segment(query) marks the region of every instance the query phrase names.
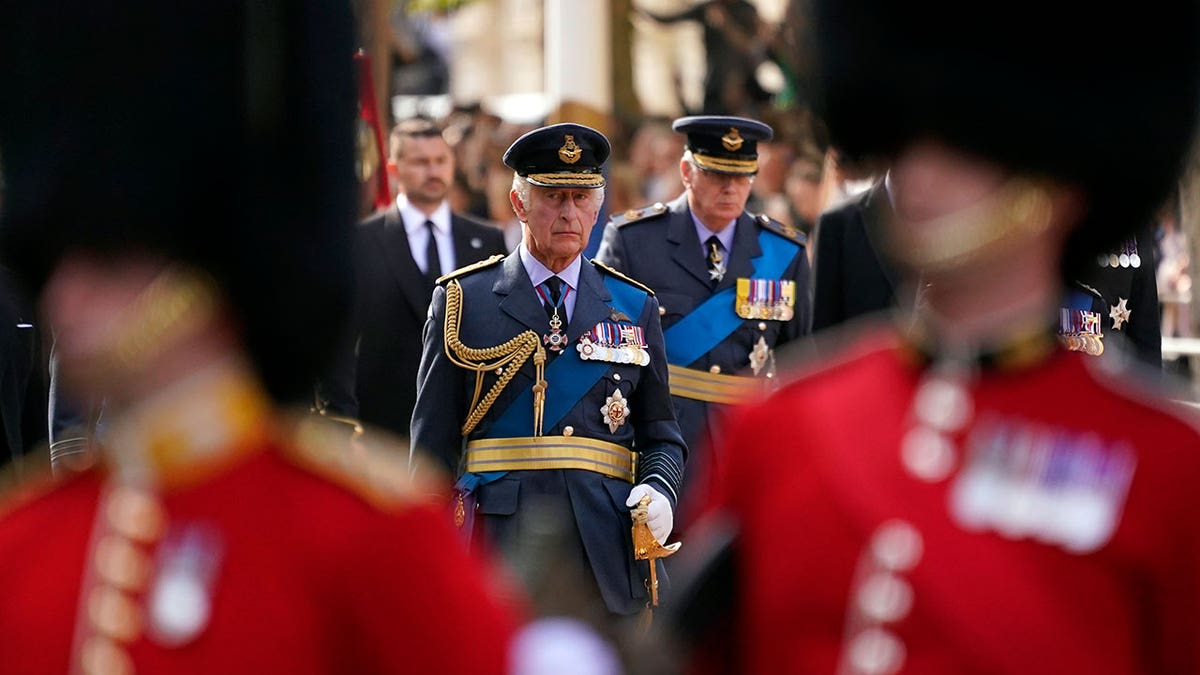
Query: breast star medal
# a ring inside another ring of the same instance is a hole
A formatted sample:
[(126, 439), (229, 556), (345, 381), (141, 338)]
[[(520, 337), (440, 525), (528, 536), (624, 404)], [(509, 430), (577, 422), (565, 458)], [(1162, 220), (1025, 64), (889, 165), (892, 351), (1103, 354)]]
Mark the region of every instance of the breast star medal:
[(760, 336), (759, 339), (750, 353), (749, 358), (753, 374), (757, 376), (766, 364), (770, 351), (764, 337)]
[(627, 401), (623, 396), (619, 389), (607, 397), (605, 405), (601, 407), (604, 422), (607, 423), (611, 433), (615, 433), (617, 429), (625, 423), (629, 416), (629, 411), (627, 405)]
[(1109, 316), (1113, 321), (1112, 329), (1117, 330), (1122, 328), (1123, 324), (1129, 321), (1132, 311), (1127, 308), (1127, 299), (1123, 298), (1119, 298), (1119, 303), (1111, 307)]

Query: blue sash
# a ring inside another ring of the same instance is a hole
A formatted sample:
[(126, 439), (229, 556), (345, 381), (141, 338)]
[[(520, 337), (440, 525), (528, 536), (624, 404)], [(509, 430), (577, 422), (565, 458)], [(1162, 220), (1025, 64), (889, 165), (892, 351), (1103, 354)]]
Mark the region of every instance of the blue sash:
[[(736, 287), (730, 287), (712, 296), (678, 322), (664, 332), (668, 362), (673, 365), (686, 367), (704, 355), (736, 330), (744, 321), (734, 310)], [(799, 245), (764, 229), (759, 233), (758, 240), (762, 253), (751, 260), (756, 278), (779, 279), (800, 249)]]
[[(545, 368), (545, 379), (549, 383), (543, 408), (543, 428), (553, 428), (582, 398), (609, 369), (608, 362), (582, 360), (573, 345), (564, 350)], [(482, 435), (487, 438), (507, 438), (531, 436), (533, 432), (533, 388), (527, 388), (511, 402)], [(606, 274), (603, 280), (612, 297), (611, 307), (631, 317), (640, 317), (647, 295), (644, 291)], [(498, 471), (463, 475), (455, 486), (468, 494), (479, 486), (496, 480), (508, 472)]]

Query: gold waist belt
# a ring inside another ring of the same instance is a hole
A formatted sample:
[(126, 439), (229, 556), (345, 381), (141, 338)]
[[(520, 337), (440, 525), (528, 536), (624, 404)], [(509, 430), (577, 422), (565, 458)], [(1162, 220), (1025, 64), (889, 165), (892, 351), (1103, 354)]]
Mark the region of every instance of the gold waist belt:
[(714, 403), (727, 404), (741, 403), (762, 389), (763, 383), (759, 378), (711, 373), (669, 364), (668, 368), (670, 393), (675, 396)]
[(502, 471), (564, 469), (581, 469), (595, 472), (632, 483), (635, 475), (636, 454), (624, 447), (608, 442), (573, 436), (541, 436), (527, 437), (472, 440), (467, 444), (466, 471), (472, 473)]

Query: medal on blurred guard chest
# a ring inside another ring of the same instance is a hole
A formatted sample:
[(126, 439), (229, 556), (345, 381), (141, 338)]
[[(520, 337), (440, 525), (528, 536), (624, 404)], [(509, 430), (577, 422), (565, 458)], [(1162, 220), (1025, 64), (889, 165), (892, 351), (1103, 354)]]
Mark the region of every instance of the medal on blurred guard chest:
[(1060, 547), (1072, 554), (1087, 554), (1100, 548), (1110, 539), (1119, 523), (1136, 465), (1134, 450), (1123, 441), (1099, 438), (1095, 433), (1055, 427), (1043, 423), (1015, 419), (991, 418), (983, 421), (967, 439), (965, 460), (950, 490), (949, 506), (952, 519), (969, 531), (991, 531), (1013, 540), (1029, 539)]
[(157, 557), (157, 573), (147, 598), (147, 610), (149, 618), (148, 632), (155, 642), (168, 647), (179, 647), (195, 639), (206, 627), (211, 617), (215, 583), (223, 552), (222, 542), (217, 529), (200, 524), (189, 524), (170, 529), (164, 538)]

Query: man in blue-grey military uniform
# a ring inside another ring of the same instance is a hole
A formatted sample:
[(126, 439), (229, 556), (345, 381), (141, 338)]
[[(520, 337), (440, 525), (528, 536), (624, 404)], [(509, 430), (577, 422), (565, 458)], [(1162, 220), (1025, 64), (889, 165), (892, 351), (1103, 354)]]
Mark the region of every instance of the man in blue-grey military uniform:
[[(809, 269), (803, 234), (766, 216), (747, 213), (745, 206), (757, 168), (757, 143), (772, 138), (772, 128), (758, 121), (736, 117), (708, 116), (678, 118), (672, 127), (687, 138), (679, 169), (686, 192), (669, 204), (657, 204), (615, 216), (607, 226), (597, 259), (651, 286), (660, 302), (672, 391), (680, 426), (693, 453), (689, 474), (702, 480), (718, 459), (705, 451), (720, 406), (737, 403), (765, 389), (775, 375), (775, 348), (808, 333), (810, 325)], [(691, 478), (684, 492), (699, 488)]]
[(453, 517), (466, 534), (481, 536), (512, 560), (522, 557), (530, 532), (523, 514), (534, 509), (571, 518), (570, 554), (595, 579), (597, 592), (611, 612), (628, 616), (647, 604), (648, 564), (634, 560), (629, 507), (646, 506), (650, 531), (663, 544), (670, 533), (687, 452), (671, 404), (658, 302), (648, 288), (581, 256), (604, 200), (602, 166), (611, 148), (600, 132), (578, 124), (558, 124), (531, 131), (514, 142), (502, 159), (515, 172), (509, 200), (523, 225), (523, 241), (513, 253), (458, 270), (438, 280), (425, 329), (416, 406), (411, 427), (413, 446), (441, 458), (458, 476)]

